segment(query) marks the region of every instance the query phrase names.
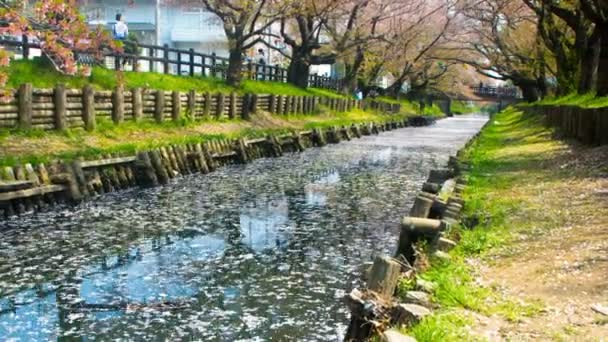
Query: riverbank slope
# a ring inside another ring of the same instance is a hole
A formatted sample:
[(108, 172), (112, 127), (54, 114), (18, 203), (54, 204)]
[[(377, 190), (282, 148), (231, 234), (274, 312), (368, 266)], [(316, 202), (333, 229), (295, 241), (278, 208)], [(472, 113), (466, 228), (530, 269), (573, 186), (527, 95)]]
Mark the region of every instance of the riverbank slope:
[(608, 288), (608, 206), (608, 147), (586, 147), (574, 142), (559, 140), (555, 132), (543, 127), (538, 117), (526, 116), (520, 110), (510, 109), (495, 116), (479, 137), (462, 155), (472, 166), (464, 196), (466, 201), (463, 226), (453, 232), (453, 238), (460, 240), (449, 262), (436, 261), (419, 277), (437, 283), (432, 299), (442, 308), (406, 332), (421, 341), (453, 340), (598, 341), (608, 335), (608, 317), (593, 310), (598, 304), (607, 308)]

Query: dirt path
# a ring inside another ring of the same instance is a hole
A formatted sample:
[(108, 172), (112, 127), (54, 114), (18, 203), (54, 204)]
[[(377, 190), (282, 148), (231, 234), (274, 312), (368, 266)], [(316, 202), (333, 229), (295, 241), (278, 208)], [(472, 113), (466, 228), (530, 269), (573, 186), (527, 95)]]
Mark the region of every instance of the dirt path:
[[(591, 305), (600, 304), (608, 309), (608, 178), (605, 170), (608, 165), (608, 147), (596, 148), (572, 147), (565, 146), (553, 152), (552, 158), (545, 160), (537, 180), (511, 190), (511, 196), (529, 204), (513, 212), (510, 220), (518, 234), (515, 242), (508, 245), (482, 261), (480, 267), (480, 280), (491, 286), (495, 286), (505, 296), (526, 301), (539, 301), (544, 308), (540, 313), (516, 322), (509, 322), (495, 317), (478, 319), (482, 333), (491, 340), (528, 341), (608, 341), (608, 317), (592, 310)], [(534, 223), (523, 229), (517, 225)], [(550, 173), (556, 176), (547, 178)]]

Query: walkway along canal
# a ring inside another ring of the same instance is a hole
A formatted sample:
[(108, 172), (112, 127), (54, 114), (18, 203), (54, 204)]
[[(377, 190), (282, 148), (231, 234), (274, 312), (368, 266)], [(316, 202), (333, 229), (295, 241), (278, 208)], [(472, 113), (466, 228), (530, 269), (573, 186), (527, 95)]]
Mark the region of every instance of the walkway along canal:
[(77, 337), (140, 340), (166, 339), (243, 340), (315, 340), (334, 341), (342, 339), (348, 322), (348, 312), (340, 300), (346, 292), (360, 284), (361, 265), (377, 254), (394, 252), (399, 232), (399, 219), (411, 206), (416, 193), (432, 168), (440, 167), (488, 120), (481, 116), (464, 116), (441, 120), (429, 127), (410, 127), (271, 159), (258, 159), (249, 164), (228, 166), (206, 175), (198, 174), (172, 180), (169, 185), (146, 189), (134, 188), (60, 210), (0, 222), (0, 334), (1, 340), (65, 340)]

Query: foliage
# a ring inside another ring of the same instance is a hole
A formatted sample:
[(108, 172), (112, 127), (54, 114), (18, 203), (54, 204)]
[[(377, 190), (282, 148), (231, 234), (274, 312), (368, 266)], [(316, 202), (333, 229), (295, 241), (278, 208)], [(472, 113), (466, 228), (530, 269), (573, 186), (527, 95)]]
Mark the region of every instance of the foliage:
[[(73, 75), (79, 72), (86, 73), (86, 68), (79, 68), (76, 62), (74, 51), (86, 51), (98, 57), (102, 54), (103, 49), (119, 50), (120, 48), (100, 26), (95, 30), (90, 30), (84, 19), (79, 13), (76, 0), (42, 0), (34, 3), (33, 8), (28, 7), (25, 2), (18, 1), (10, 2), (1, 2), (0, 7), (0, 17), (7, 23), (0, 28), (0, 35), (6, 35), (19, 36), (26, 35), (31, 39), (39, 41), (43, 53), (56, 68), (63, 73)], [(9, 65), (9, 54), (1, 47), (0, 60), (0, 66), (4, 68)], [(0, 87), (4, 88), (7, 79), (6, 70), (0, 70)]]

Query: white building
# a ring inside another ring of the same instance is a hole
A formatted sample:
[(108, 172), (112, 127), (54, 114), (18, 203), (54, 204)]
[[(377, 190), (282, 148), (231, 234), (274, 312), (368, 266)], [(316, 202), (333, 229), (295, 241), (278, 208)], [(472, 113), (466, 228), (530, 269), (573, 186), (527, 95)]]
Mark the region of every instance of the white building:
[(181, 49), (193, 49), (198, 52), (209, 54), (214, 53), (219, 56), (228, 57), (228, 48), (227, 39), (221, 21), (211, 13), (205, 11), (200, 7), (196, 7), (173, 4), (166, 4), (158, 0), (131, 0), (127, 1), (111, 0), (85, 0), (81, 7), (81, 11), (86, 17), (88, 22), (93, 25), (98, 24), (106, 25), (109, 29), (116, 22), (115, 18), (118, 13), (122, 14), (123, 20), (127, 23), (129, 30), (138, 36), (140, 43), (158, 45), (166, 44), (170, 47)]

